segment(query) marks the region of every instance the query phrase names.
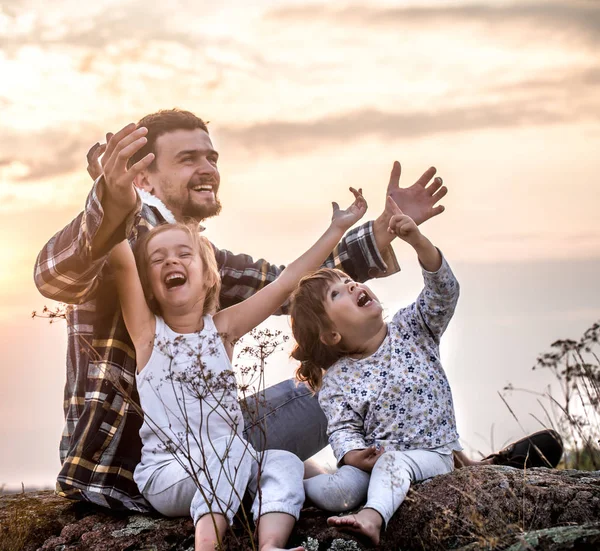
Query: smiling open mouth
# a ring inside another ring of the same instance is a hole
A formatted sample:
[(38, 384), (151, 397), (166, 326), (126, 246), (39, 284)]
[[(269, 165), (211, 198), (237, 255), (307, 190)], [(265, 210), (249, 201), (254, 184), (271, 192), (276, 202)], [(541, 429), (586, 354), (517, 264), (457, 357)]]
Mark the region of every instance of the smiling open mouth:
[(203, 184), (192, 187), (191, 189), (196, 192), (214, 193), (214, 188), (212, 184)]
[(165, 278), (165, 284), (168, 290), (178, 287), (184, 284), (187, 280), (186, 276), (181, 273), (170, 273)]
[(358, 298), (357, 303), (358, 307), (363, 307), (372, 302), (372, 298), (365, 292), (367, 291), (362, 291)]

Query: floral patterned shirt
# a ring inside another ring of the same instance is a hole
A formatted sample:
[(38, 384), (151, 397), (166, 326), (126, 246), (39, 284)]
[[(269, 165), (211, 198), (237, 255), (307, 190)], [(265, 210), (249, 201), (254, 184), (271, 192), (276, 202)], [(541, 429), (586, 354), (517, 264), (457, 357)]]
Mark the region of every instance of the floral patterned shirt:
[(398, 311), (388, 325), (387, 336), (375, 353), (367, 358), (357, 360), (347, 357), (338, 360), (325, 374), (319, 397), (319, 402), (328, 420), (329, 441), (339, 462), (347, 452), (377, 444), (384, 446), (386, 450), (432, 449), (451, 444), (458, 439), (451, 389), (440, 361), (439, 347), (440, 339), (454, 312), (459, 294), (459, 285), (444, 257), (438, 272), (423, 271), (425, 286), (415, 303)]

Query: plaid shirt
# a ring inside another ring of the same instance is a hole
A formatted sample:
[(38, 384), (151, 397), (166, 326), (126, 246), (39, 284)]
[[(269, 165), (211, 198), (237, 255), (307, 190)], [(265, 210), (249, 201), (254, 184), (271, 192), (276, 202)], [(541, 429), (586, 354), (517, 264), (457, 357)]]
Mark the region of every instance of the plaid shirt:
[[(151, 509), (133, 480), (133, 472), (140, 459), (141, 443), (139, 435), (142, 419), (131, 401), (139, 402), (135, 386), (135, 352), (122, 317), (115, 285), (107, 261), (107, 252), (126, 236), (131, 243), (155, 225), (172, 220), (172, 215), (162, 206), (144, 205), (139, 197), (137, 207), (107, 246), (104, 256), (93, 258), (92, 242), (103, 220), (103, 211), (98, 194), (98, 180), (87, 198), (85, 210), (46, 244), (37, 258), (34, 277), (38, 289), (45, 297), (67, 303), (68, 350), (67, 357), (67, 377), (64, 396), (65, 425), (60, 444), (61, 469), (57, 479), (56, 493), (67, 498), (90, 501), (109, 508), (147, 511)], [(391, 247), (384, 251), (389, 271), (376, 247), (371, 221), (348, 233), (326, 261), (326, 265), (340, 268), (358, 282), (398, 270)], [(226, 307), (246, 299), (278, 276), (284, 268), (242, 254), (238, 255), (214, 247), (222, 281), (221, 306)]]

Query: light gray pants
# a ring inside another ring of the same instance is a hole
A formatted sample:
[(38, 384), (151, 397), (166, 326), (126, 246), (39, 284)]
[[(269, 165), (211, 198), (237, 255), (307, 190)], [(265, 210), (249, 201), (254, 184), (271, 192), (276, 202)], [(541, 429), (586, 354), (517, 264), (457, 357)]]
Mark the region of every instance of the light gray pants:
[(365, 507), (373, 509), (380, 513), (386, 525), (404, 500), (412, 482), (421, 481), (434, 476), (451, 472), (453, 468), (453, 455), (430, 450), (410, 450), (405, 452), (397, 451), (385, 452), (376, 462), (371, 474), (346, 464), (332, 474), (322, 474), (304, 481), (306, 496), (318, 507), (328, 511), (339, 512), (355, 509), (366, 500)]
[(184, 468), (175, 460), (160, 468), (152, 475), (142, 494), (158, 512), (169, 517), (191, 515), (195, 523), (204, 515), (212, 513), (225, 515), (231, 525), (247, 488), (253, 498), (252, 513), (255, 520), (266, 513), (277, 512), (286, 513), (298, 519), (304, 501), (303, 476), (304, 469), (302, 461), (292, 453), (280, 450), (269, 450), (265, 452), (257, 452), (249, 445), (236, 438), (233, 443), (229, 438), (225, 448), (209, 454), (204, 459), (204, 467), (197, 472), (197, 480), (186, 474)]

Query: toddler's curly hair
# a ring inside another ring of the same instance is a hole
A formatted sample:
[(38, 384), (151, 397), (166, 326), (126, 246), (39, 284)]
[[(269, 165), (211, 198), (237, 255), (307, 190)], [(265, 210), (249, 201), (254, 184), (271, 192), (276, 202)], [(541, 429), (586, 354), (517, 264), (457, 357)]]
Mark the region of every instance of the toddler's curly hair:
[(290, 355), (302, 363), (296, 372), (297, 379), (307, 383), (314, 392), (318, 391), (322, 383), (323, 373), (340, 358), (347, 354), (340, 345), (332, 346), (325, 344), (321, 339), (322, 335), (333, 329), (332, 323), (325, 310), (326, 294), (331, 284), (347, 277), (345, 273), (336, 269), (323, 268), (303, 278), (291, 298), (290, 312), (292, 331), (297, 344)]

